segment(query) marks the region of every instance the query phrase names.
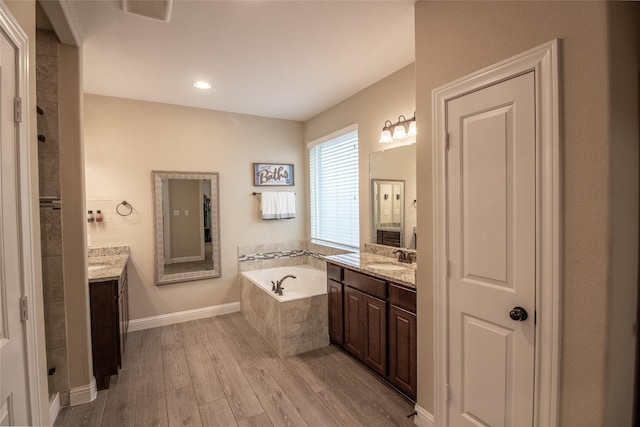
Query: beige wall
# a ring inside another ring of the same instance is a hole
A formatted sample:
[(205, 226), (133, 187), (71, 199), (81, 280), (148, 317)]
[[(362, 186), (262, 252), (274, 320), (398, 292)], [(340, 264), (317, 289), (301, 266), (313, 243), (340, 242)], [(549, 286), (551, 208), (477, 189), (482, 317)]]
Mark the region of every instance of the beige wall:
[[(415, 69), (414, 64), (410, 64), (387, 77), (309, 120), (305, 124), (304, 139), (307, 143), (353, 124), (358, 124), (359, 150), (360, 220), (360, 241), (370, 241), (371, 228), (370, 221), (370, 192), (369, 153), (388, 149), (403, 144), (403, 142), (392, 143), (383, 145), (379, 144), (380, 134), (386, 120), (397, 121), (400, 114), (410, 118), (415, 110)], [(417, 126), (420, 133), (421, 120), (417, 119)]]
[[(434, 408), (432, 266), (432, 239), (431, 143), (432, 89), (555, 38), (560, 39), (562, 119), (564, 201), (563, 300), (562, 309), (561, 426), (628, 425), (631, 394), (625, 395), (632, 380), (633, 332), (637, 275), (637, 251), (624, 264), (627, 276), (619, 286), (612, 286), (611, 238), (612, 206), (616, 201), (611, 192), (613, 181), (625, 181), (611, 175), (617, 165), (616, 134), (628, 144), (619, 146), (621, 156), (628, 156), (625, 175), (629, 180), (620, 191), (633, 207), (625, 223), (636, 222), (630, 229), (632, 237), (623, 244), (637, 250), (637, 174), (638, 115), (625, 118), (625, 129), (612, 129), (612, 116), (620, 101), (612, 96), (611, 53), (608, 43), (612, 40), (607, 30), (623, 23), (626, 28), (633, 23), (634, 16), (624, 12), (608, 19), (608, 8), (625, 7), (602, 2), (428, 2), (416, 3), (416, 38), (417, 114), (422, 118), (418, 140), (418, 198), (421, 202), (418, 214), (418, 242), (420, 265), (418, 272), (419, 364), (418, 404), (431, 412)], [(623, 372), (627, 377), (623, 384), (608, 382), (608, 346), (610, 342), (608, 330), (618, 297), (628, 301), (628, 306), (618, 323), (624, 338), (616, 341), (621, 353), (613, 370)], [(630, 47), (622, 50), (633, 56), (624, 85), (630, 93), (626, 98), (637, 110), (637, 42), (630, 45), (629, 32), (620, 32), (617, 41)], [(619, 415), (605, 414), (605, 406), (610, 404), (625, 411)], [(614, 394), (623, 402), (611, 402)]]
[[(86, 229), (85, 225), (83, 133), (82, 112), (82, 47), (58, 44), (58, 66), (60, 154), (60, 185), (62, 205), (62, 244), (67, 336), (67, 348), (69, 383), (71, 390), (89, 385), (93, 377), (91, 346), (91, 323), (89, 311), (89, 297), (87, 261)], [(77, 402), (72, 398), (72, 404)]]
[[(306, 208), (305, 192), (306, 172), (302, 139), (302, 124), (297, 122), (92, 95), (85, 95), (85, 158), (87, 209), (102, 209), (105, 223), (89, 225), (88, 229), (92, 246), (129, 245), (131, 252), (129, 275), (131, 319), (135, 319), (239, 301), (239, 286), (237, 268), (238, 246), (305, 240)], [(220, 223), (222, 278), (159, 286), (154, 285), (154, 251), (151, 170), (220, 172)], [(262, 221), (259, 216), (259, 198), (253, 196), (252, 162), (291, 163), (295, 165), (295, 186), (286, 188), (297, 193), (296, 219), (282, 221)], [(126, 217), (117, 216), (115, 206), (124, 199), (133, 206), (133, 214)]]

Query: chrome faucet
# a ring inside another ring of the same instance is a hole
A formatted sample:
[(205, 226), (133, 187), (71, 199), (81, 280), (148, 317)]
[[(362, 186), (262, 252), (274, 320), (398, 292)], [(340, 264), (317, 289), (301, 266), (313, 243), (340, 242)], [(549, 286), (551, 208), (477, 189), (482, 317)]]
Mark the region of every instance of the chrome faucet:
[(272, 291), (281, 296), (283, 295), (283, 290), (282, 283), (283, 283), (285, 279), (290, 278), (296, 279), (296, 276), (292, 275), (287, 275), (275, 282), (271, 281), (272, 285)]
[(413, 260), (415, 260), (415, 254), (409, 252), (405, 250), (399, 249), (393, 252), (394, 254), (398, 254), (398, 261), (402, 263), (412, 263)]

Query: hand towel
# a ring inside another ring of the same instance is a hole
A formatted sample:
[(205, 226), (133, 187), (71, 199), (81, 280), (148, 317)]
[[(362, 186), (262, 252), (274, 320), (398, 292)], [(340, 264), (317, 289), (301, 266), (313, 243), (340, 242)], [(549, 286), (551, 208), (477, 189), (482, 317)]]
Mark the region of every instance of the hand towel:
[(278, 203), (277, 203), (279, 214), (279, 219), (290, 219), (295, 218), (295, 192), (278, 192)]
[(295, 193), (291, 192), (261, 192), (261, 204), (262, 220), (288, 219), (295, 218)]
[(265, 220), (273, 219), (277, 219), (278, 211), (277, 205), (278, 201), (278, 192), (262, 192), (260, 196), (261, 201), (261, 205), (262, 219)]

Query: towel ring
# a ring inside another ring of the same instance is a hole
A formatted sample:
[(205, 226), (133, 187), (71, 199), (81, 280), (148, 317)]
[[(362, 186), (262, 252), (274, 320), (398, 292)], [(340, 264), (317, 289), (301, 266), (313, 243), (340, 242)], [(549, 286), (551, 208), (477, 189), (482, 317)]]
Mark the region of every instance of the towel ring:
[[(121, 203), (117, 205), (116, 210), (117, 213), (121, 216), (129, 216), (132, 212), (133, 208), (131, 204), (130, 204), (126, 201), (122, 201)], [(125, 208), (123, 209), (128, 209), (128, 212), (125, 213), (121, 212), (121, 207)]]

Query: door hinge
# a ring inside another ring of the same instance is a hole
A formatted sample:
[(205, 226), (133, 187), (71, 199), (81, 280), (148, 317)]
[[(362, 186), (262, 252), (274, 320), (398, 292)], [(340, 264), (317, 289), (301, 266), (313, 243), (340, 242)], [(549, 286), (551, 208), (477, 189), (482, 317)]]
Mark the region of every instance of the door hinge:
[(15, 97), (14, 100), (14, 122), (17, 123), (21, 123), (22, 121), (22, 101), (21, 97)]
[(449, 384), (445, 384), (445, 398), (447, 402), (450, 400), (450, 388)]
[(22, 296), (20, 299), (20, 314), (21, 320), (22, 322), (26, 322), (29, 318), (28, 303), (27, 296)]
[(450, 147), (450, 140), (448, 131), (445, 135), (445, 150), (448, 151), (449, 151)]
[(445, 269), (446, 277), (449, 277), (450, 275), (450, 262), (448, 259), (446, 262)]

